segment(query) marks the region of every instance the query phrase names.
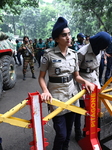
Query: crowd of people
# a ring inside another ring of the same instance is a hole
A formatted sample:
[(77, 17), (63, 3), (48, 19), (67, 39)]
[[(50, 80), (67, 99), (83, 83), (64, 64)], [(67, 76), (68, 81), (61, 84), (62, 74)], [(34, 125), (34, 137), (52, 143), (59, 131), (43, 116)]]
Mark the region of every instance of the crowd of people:
[(26, 71), (29, 63), (29, 65), (31, 70), (32, 76), (32, 78), (36, 79), (35, 75), (34, 74), (34, 64), (37, 60), (38, 64), (38, 67), (40, 67), (42, 57), (44, 53), (45, 49), (54, 47), (55, 46), (55, 42), (54, 41), (51, 37), (45, 41), (44, 43), (42, 39), (38, 39), (40, 40), (38, 42), (37, 39), (34, 39), (34, 43), (33, 40), (29, 39), (28, 35), (23, 37), (23, 41), (22, 43), (18, 40), (16, 40), (16, 46), (17, 56), (17, 60), (15, 55), (14, 53), (14, 57), (15, 63), (19, 66), (21, 66), (22, 64), (21, 56), (23, 57), (23, 80), (26, 80)]
[[(38, 67), (40, 67), (41, 60), (45, 50), (49, 48), (51, 48), (55, 47), (55, 43), (56, 44), (52, 37), (48, 38), (44, 43), (42, 39), (37, 40), (37, 39), (32, 40), (28, 38), (28, 42), (31, 46), (32, 45), (34, 56), (35, 59), (32, 61), (36, 62), (37, 60), (38, 64)], [(112, 75), (112, 57), (105, 52), (107, 51), (101, 51), (100, 54), (101, 56), (99, 70), (99, 81), (101, 86), (103, 86), (103, 85)], [(88, 35), (84, 35), (83, 33), (79, 33), (78, 35), (77, 33), (77, 37), (76, 41), (74, 37), (73, 36), (71, 42), (69, 46), (69, 48), (70, 48), (77, 52), (78, 54), (78, 50), (87, 44), (89, 44), (90, 40), (89, 42), (90, 36)], [(22, 43), (18, 40), (16, 40), (16, 46), (17, 56), (17, 60), (14, 54), (15, 63), (20, 66), (22, 65), (21, 54), (23, 57), (21, 50), (20, 52), (20, 47)], [(104, 74), (104, 81), (103, 78), (103, 72)], [(104, 73), (104, 71), (105, 67), (106, 69)], [(23, 42), (24, 44), (24, 39)], [(112, 38), (111, 39), (112, 41)]]
[[(42, 39), (36, 40), (38, 39), (31, 40), (26, 35), (23, 39), (23, 44), (20, 44), (18, 40), (16, 40), (17, 46), (17, 56), (19, 65), (22, 65), (20, 57), (21, 55), (23, 56), (23, 80), (27, 79), (26, 78), (26, 70), (29, 63), (32, 75), (32, 78), (36, 79), (34, 72), (34, 57), (38, 63), (38, 67), (40, 68), (40, 73), (38, 78), (40, 86), (42, 89), (41, 99), (45, 102), (49, 100), (52, 104), (52, 97), (60, 100), (61, 101), (65, 102), (72, 97), (78, 93), (81, 89), (81, 84), (85, 84), (86, 91), (91, 94), (94, 89), (94, 83), (98, 86), (99, 90), (103, 84), (102, 79), (103, 70), (105, 65), (107, 65), (107, 69), (105, 75), (105, 82), (110, 78), (111, 74), (112, 57), (110, 57), (112, 53), (112, 48), (110, 51), (110, 47), (112, 40), (111, 35), (103, 31), (99, 32), (93, 36), (85, 35), (82, 33), (77, 34), (77, 40), (73, 37), (71, 39), (70, 30), (66, 19), (60, 16), (57, 21), (54, 25), (52, 32), (52, 36), (44, 42)], [(77, 142), (83, 138), (81, 127), (81, 115), (71, 112), (66, 109), (53, 118), (53, 126), (56, 133), (52, 150), (68, 150), (69, 146), (70, 137), (73, 125), (74, 123), (75, 138)], [(83, 108), (85, 107), (84, 101), (82, 98), (74, 103), (75, 106), (79, 106)], [(56, 107), (50, 104), (49, 109), (52, 113), (56, 108)], [(45, 79), (45, 78), (47, 70), (49, 78), (47, 85)]]

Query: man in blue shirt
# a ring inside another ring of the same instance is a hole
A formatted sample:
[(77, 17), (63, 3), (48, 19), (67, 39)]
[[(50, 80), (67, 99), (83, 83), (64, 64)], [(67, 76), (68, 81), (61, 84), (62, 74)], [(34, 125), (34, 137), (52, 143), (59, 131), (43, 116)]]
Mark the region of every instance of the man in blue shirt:
[(48, 49), (49, 48), (55, 47), (55, 43), (52, 38), (51, 36), (49, 39), (48, 45)]
[(17, 46), (16, 44), (17, 57), (19, 64), (19, 65), (23, 64), (21, 62), (21, 51), (20, 53), (19, 49), (22, 43), (19, 42), (19, 40), (16, 40), (16, 42)]
[(85, 35), (83, 33), (79, 33), (77, 36), (77, 40), (73, 46), (73, 49), (76, 51), (80, 50), (79, 49), (85, 45), (84, 42)]
[(45, 48), (46, 50), (46, 46), (45, 43), (41, 40), (43, 39), (39, 39), (39, 43), (37, 43), (38, 57), (38, 63), (40, 68), (41, 58), (43, 56), (44, 52)]

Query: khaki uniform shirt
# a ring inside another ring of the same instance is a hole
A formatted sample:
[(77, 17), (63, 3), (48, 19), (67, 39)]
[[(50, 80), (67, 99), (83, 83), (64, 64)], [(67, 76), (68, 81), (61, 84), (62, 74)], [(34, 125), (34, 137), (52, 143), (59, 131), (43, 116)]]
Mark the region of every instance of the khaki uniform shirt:
[(80, 76), (86, 80), (97, 85), (99, 89), (100, 88), (101, 88), (99, 81), (99, 68), (101, 57), (101, 53), (97, 55), (97, 56), (93, 53), (92, 48), (90, 44), (88, 44), (86, 45), (80, 49), (79, 48), (78, 55), (79, 67), (83, 69), (85, 69), (89, 68), (93, 70), (94, 70), (94, 71), (90, 73), (86, 73), (80, 72)]
[[(68, 76), (75, 72), (79, 71), (78, 62), (78, 60), (77, 53), (73, 50), (69, 48), (68, 49), (66, 56), (63, 56), (58, 46), (50, 49), (48, 49), (46, 50), (43, 57), (40, 70), (46, 72), (48, 69), (48, 76), (53, 77), (61, 77)], [(73, 78), (71, 81), (64, 83), (52, 83), (48, 81), (48, 87), (50, 94), (51, 92), (52, 97), (64, 102), (68, 101), (71, 98), (76, 94), (78, 93), (77, 88), (77, 87), (74, 83)], [(64, 111), (59, 114), (60, 115), (64, 114), (70, 111), (66, 110), (63, 110)], [(79, 105), (78, 99), (75, 103), (76, 106), (80, 106)], [(57, 108), (56, 106), (52, 106), (51, 110), (52, 109), (53, 110)]]

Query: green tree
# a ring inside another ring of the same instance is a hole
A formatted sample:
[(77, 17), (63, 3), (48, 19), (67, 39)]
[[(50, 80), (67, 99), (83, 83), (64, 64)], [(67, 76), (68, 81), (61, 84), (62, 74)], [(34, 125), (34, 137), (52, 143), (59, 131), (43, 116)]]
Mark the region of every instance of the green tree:
[(8, 6), (12, 9), (16, 10), (14, 7), (17, 5), (21, 5), (21, 7), (28, 7), (33, 6), (34, 7), (38, 7), (39, 3), (39, 0), (1, 0), (0, 3), (0, 9), (4, 9), (7, 5)]
[[(87, 23), (87, 27), (89, 31), (88, 25), (88, 21), (92, 23), (89, 23), (93, 26), (96, 26), (97, 31), (105, 30), (106, 31), (111, 32), (112, 20), (110, 19), (112, 16), (112, 1), (108, 0), (65, 0), (63, 1), (68, 2), (70, 3), (72, 8), (74, 8), (74, 12), (79, 11), (80, 11), (80, 15), (78, 16), (82, 15), (82, 17), (80, 17), (79, 23), (80, 21), (83, 25), (83, 17), (85, 17), (85, 22)], [(89, 17), (89, 21), (88, 19)], [(92, 32), (94, 32), (93, 30)], [(84, 15), (85, 14), (87, 15)], [(95, 31), (96, 33), (96, 30)]]

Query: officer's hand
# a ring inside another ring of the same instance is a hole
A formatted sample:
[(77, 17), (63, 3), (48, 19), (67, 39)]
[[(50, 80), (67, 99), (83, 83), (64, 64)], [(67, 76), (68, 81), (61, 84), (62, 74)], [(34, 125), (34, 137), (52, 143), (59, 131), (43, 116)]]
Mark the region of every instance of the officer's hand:
[(23, 47), (24, 51), (26, 48), (27, 47)]
[(48, 92), (44, 93), (42, 93), (41, 96), (42, 102), (43, 100), (46, 104), (47, 101), (51, 101), (49, 102), (52, 103), (52, 97), (50, 93)]
[(87, 81), (85, 83), (85, 87), (88, 93), (90, 94), (94, 91), (95, 85)]

